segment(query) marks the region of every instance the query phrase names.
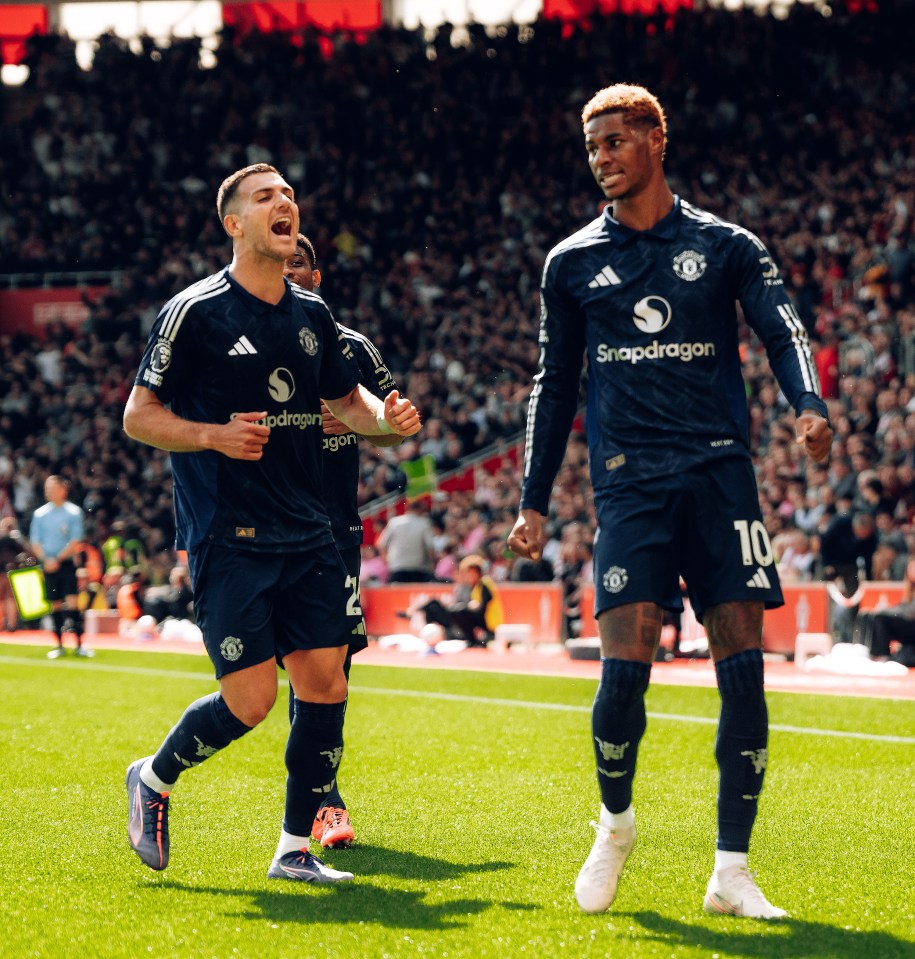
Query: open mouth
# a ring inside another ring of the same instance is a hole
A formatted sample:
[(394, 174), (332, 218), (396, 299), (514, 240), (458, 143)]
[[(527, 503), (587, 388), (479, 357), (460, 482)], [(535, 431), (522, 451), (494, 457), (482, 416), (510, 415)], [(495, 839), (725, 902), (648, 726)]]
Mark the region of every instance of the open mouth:
[(290, 237), (292, 232), (292, 221), (290, 217), (280, 217), (273, 225), (271, 229), (275, 235), (285, 237)]

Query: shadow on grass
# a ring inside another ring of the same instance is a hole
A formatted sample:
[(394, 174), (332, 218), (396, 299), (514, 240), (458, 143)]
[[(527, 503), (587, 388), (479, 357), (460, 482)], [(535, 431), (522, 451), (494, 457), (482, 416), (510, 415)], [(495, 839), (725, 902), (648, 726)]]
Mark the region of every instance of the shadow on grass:
[(311, 849), (323, 859), (328, 859), (336, 869), (351, 869), (358, 877), (368, 875), (387, 875), (401, 878), (437, 881), (452, 879), (468, 873), (488, 873), (513, 868), (515, 863), (503, 861), (490, 861), (478, 863), (452, 862), (411, 852), (360, 843), (349, 849), (337, 849), (321, 851), (315, 843)]
[[(487, 909), (496, 906), (513, 911), (529, 911), (535, 908), (533, 904), (480, 898), (428, 901), (428, 894), (436, 890), (431, 884), (456, 879), (470, 873), (488, 873), (513, 867), (509, 862), (455, 863), (407, 852), (362, 845), (351, 851), (334, 850), (332, 862), (335, 868), (351, 868), (356, 874), (355, 882), (329, 886), (316, 886), (287, 881), (265, 881), (265, 889), (253, 889), (199, 886), (164, 879), (159, 884), (146, 888), (217, 896), (226, 906), (226, 914), (242, 919), (277, 923), (372, 924), (396, 929), (439, 930), (460, 928)], [(419, 890), (389, 888), (367, 880), (366, 876), (386, 876), (429, 883), (429, 887)], [(231, 912), (233, 904), (239, 911)]]
[[(706, 925), (691, 924), (652, 912), (639, 911), (627, 914), (635, 921), (641, 924), (647, 932), (645, 938), (672, 946), (692, 946), (723, 957), (746, 957), (750, 959), (787, 956), (793, 959), (895, 959), (910, 959), (915, 953), (911, 940), (904, 940), (885, 932), (848, 930), (827, 924), (789, 918), (771, 922), (738, 918), (720, 917), (721, 928), (710, 928)], [(709, 922), (713, 917), (706, 917), (703, 922)]]

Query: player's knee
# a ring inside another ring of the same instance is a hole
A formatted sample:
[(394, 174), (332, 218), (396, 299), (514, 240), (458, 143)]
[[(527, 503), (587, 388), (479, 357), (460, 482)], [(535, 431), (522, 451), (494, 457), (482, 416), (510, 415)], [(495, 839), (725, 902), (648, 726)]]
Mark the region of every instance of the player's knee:
[(342, 670), (338, 675), (316, 678), (309, 685), (302, 696), (297, 693), (297, 697), (305, 701), (321, 703), (334, 703), (343, 702), (348, 696), (348, 684)]
[(271, 688), (262, 686), (241, 691), (223, 692), (224, 699), (232, 714), (245, 725), (251, 727), (257, 726), (267, 717), (276, 700), (276, 687)]
[(762, 633), (764, 604), (756, 602), (735, 602), (721, 604), (710, 608), (703, 614), (703, 625), (706, 630), (712, 655), (716, 662), (741, 652), (762, 648)]

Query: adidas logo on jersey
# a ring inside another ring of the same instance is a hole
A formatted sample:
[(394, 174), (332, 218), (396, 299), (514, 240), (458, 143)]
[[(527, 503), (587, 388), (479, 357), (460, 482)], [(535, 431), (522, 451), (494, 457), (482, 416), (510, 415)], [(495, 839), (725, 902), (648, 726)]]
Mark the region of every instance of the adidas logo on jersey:
[(612, 268), (607, 264), (594, 278), (588, 285), (589, 288), (595, 288), (621, 284), (621, 280)]
[(255, 355), (258, 352), (245, 335), (242, 335), (228, 352), (229, 356)]
[(771, 588), (771, 583), (763, 568), (758, 568), (751, 579), (746, 582), (746, 585), (751, 588), (762, 588), (767, 589)]

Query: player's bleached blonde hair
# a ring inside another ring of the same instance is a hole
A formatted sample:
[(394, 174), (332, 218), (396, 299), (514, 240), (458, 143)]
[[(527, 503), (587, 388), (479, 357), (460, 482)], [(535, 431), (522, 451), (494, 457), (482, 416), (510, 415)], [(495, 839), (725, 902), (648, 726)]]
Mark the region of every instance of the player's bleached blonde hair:
[(627, 123), (645, 124), (650, 127), (660, 127), (664, 137), (665, 151), (667, 144), (667, 125), (665, 113), (659, 101), (650, 91), (640, 85), (619, 83), (598, 90), (585, 105), (582, 112), (582, 124), (586, 124), (596, 116), (612, 113), (622, 113)]

